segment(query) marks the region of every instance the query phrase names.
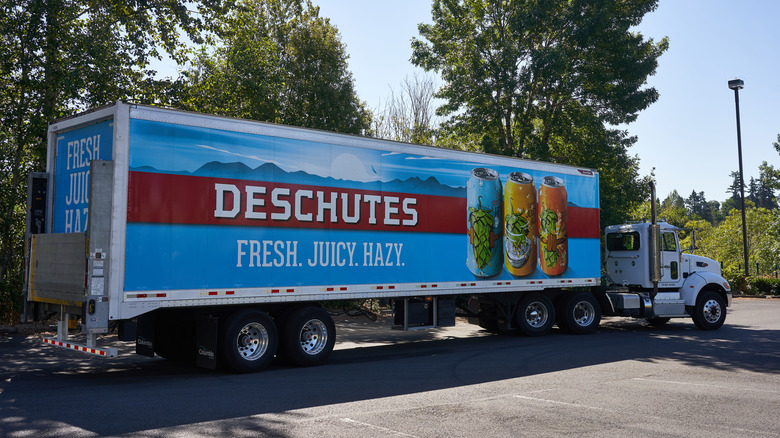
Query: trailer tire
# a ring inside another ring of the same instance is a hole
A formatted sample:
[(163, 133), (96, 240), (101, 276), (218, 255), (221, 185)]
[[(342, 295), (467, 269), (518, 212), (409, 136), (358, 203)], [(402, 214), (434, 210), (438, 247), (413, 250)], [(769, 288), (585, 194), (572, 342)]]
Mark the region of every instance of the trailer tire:
[(558, 326), (565, 331), (575, 334), (589, 334), (595, 332), (598, 328), (601, 318), (601, 308), (599, 302), (592, 294), (584, 292), (578, 292), (568, 297), (564, 297), (560, 304), (558, 318)]
[(335, 324), (330, 314), (320, 307), (309, 306), (297, 309), (285, 318), (281, 337), (280, 352), (290, 363), (300, 366), (313, 366), (322, 365), (327, 359), (333, 350), (336, 338)]
[(715, 330), (721, 327), (725, 321), (726, 315), (726, 304), (723, 298), (715, 291), (703, 291), (699, 296), (692, 316), (695, 324), (699, 329), (706, 330)]
[(221, 336), (219, 350), (222, 364), (232, 371), (240, 373), (258, 372), (267, 367), (274, 358), (278, 344), (277, 329), (271, 318), (264, 312), (256, 309), (244, 309), (233, 313), (226, 318), (220, 328)]
[(515, 313), (515, 320), (520, 331), (527, 336), (542, 336), (548, 333), (555, 322), (555, 310), (552, 301), (544, 295), (539, 293), (531, 293), (522, 298)]

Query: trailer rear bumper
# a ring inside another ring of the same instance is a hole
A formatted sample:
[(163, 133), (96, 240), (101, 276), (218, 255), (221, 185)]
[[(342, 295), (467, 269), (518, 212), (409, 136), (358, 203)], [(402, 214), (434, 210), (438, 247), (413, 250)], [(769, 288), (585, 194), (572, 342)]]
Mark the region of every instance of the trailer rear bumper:
[(65, 341), (61, 341), (51, 338), (43, 338), (44, 343), (54, 346), (78, 351), (104, 357), (116, 357), (118, 354), (117, 348), (112, 347), (104, 348), (99, 348), (82, 344)]

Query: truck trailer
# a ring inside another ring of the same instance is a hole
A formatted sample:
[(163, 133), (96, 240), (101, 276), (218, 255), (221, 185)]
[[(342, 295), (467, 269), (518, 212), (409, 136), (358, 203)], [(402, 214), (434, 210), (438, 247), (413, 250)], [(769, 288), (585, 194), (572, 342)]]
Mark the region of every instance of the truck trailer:
[[(135, 341), (137, 354), (196, 360), (199, 366), (251, 373), (263, 369), (277, 356), (302, 367), (325, 363), (337, 336), (333, 319), (323, 306), (333, 301), (383, 299), (393, 303), (393, 324), (405, 330), (455, 325), (456, 306), (470, 312), (471, 320), (494, 332), (518, 330), (529, 336), (546, 335), (556, 323), (562, 330), (582, 334), (596, 331), (603, 315), (631, 316), (660, 324), (677, 317), (691, 318), (703, 330), (722, 326), (732, 294), (715, 261), (681, 251), (677, 227), (654, 221), (610, 226), (604, 232), (605, 263), (602, 277), (598, 171), (592, 169), (440, 148), (119, 102), (49, 124), (46, 172), (29, 175), (25, 289), (27, 318), (58, 314), (57, 337), (43, 340), (48, 344), (103, 356), (117, 355), (116, 349), (99, 345), (115, 329), (120, 340)], [(70, 319), (81, 319), (82, 340), (69, 339)]]

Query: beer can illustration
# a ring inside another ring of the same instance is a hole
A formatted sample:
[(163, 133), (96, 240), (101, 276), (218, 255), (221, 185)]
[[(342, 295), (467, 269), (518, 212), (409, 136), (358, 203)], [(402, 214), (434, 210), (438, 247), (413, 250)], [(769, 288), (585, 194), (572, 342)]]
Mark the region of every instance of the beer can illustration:
[(498, 171), (482, 167), (473, 169), (467, 183), (467, 225), (468, 233), (467, 256), (467, 266), (474, 275), (481, 277), (490, 277), (499, 273), (503, 265), (503, 254), (501, 242), (502, 230), (502, 189)]
[(567, 210), (567, 192), (562, 179), (554, 176), (544, 176), (539, 187), (538, 204), (539, 251), (539, 267), (546, 274), (550, 276), (561, 275), (568, 267)]
[(538, 230), (537, 223), (537, 194), (532, 175), (521, 172), (512, 172), (508, 176), (504, 189), (504, 265), (510, 274), (517, 277), (530, 275), (536, 269), (536, 257)]

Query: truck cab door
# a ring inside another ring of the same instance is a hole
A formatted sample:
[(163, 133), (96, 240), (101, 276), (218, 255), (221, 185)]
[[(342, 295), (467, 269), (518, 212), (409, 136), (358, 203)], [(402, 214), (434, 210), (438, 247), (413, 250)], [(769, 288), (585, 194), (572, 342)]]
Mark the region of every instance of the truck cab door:
[(678, 238), (676, 233), (671, 231), (663, 231), (661, 234), (661, 252), (660, 256), (661, 260), (661, 278), (660, 287), (680, 287), (684, 279), (682, 273), (682, 268)]

